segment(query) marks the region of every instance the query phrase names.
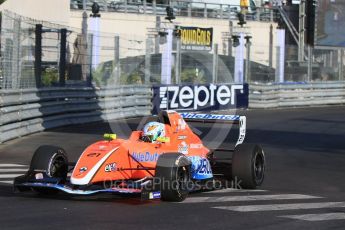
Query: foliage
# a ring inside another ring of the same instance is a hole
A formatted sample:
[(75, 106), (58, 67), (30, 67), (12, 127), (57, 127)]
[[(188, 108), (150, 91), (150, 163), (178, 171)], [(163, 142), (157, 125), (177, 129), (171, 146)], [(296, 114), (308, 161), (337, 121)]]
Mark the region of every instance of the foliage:
[(53, 67), (48, 67), (50, 68), (46, 68), (42, 73), (42, 85), (47, 87), (48, 86), (52, 86), (58, 82), (59, 78), (59, 73), (57, 68)]
[(144, 80), (144, 76), (142, 72), (137, 70), (129, 74), (122, 74), (121, 77), (121, 84), (125, 84), (123, 85), (130, 84), (143, 84)]
[(195, 69), (194, 68), (192, 69), (185, 69), (181, 71), (181, 82), (186, 83), (194, 83), (199, 84), (206, 83), (206, 81), (205, 77), (203, 73), (197, 73)]
[(93, 81), (95, 85), (99, 87), (101, 86), (117, 84), (125, 85), (134, 84), (143, 84), (144, 80), (144, 73), (138, 69), (136, 69), (131, 72), (124, 72), (122, 71), (120, 78), (121, 79), (116, 79), (115, 74), (114, 68), (112, 64), (112, 62), (106, 62), (101, 64), (97, 67), (97, 68), (93, 70), (92, 75)]
[(102, 86), (109, 84), (113, 84), (115, 80), (111, 77), (112, 75), (111, 61), (110, 63), (106, 62), (101, 64), (95, 69), (92, 70), (92, 78), (95, 85), (99, 87)]

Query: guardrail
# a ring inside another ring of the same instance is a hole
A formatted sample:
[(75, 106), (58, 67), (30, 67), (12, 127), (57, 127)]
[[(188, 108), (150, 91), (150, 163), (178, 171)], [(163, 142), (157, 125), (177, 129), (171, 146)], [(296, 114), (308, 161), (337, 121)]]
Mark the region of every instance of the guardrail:
[[(138, 14), (161, 15), (166, 15), (166, 7), (170, 6), (173, 8), (175, 16), (207, 18), (228, 19), (237, 20), (237, 13), (242, 10), (239, 1), (237, 4), (215, 3), (208, 3), (202, 0), (198, 1), (179, 0), (164, 4), (156, 3), (160, 1), (152, 0), (153, 1), (144, 0), (107, 0), (86, 0), (85, 9), (82, 1), (74, 0), (70, 0), (70, 9), (75, 10), (91, 10), (93, 2), (98, 2), (101, 12), (109, 12), (132, 13)], [(272, 7), (266, 6), (258, 6), (251, 4), (246, 11), (246, 20), (273, 21), (276, 16)]]
[(152, 96), (152, 90), (150, 86), (121, 86), (101, 89), (87, 88), (60, 88), (38, 89), (8, 90), (0, 90), (0, 143), (30, 134), (52, 128), (66, 125), (116, 119), (150, 115), (152, 108), (151, 102)]
[(291, 107), (308, 106), (331, 105), (338, 105), (345, 104), (345, 82), (322, 82), (318, 83), (280, 84), (250, 84), (249, 91), (249, 108), (255, 108), (259, 109), (274, 108)]
[[(0, 143), (30, 134), (57, 127), (68, 125), (135, 117), (151, 115), (152, 107), (152, 86), (127, 86), (109, 87), (100, 89), (90, 88), (60, 88), (9, 90), (0, 90)], [(249, 89), (249, 108), (261, 109), (306, 106), (329, 105), (336, 105), (345, 104), (345, 82), (319, 82), (321, 83), (277, 84), (250, 84)]]

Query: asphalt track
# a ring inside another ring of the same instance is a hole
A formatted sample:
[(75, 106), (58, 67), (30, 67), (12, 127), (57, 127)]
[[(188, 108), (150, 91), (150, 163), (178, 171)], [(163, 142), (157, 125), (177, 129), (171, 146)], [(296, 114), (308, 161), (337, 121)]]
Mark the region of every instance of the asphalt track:
[[(247, 116), (248, 122), (247, 127), (248, 133), (246, 141), (260, 143), (264, 147), (268, 163), (266, 179), (259, 191), (220, 190), (203, 193), (193, 193), (184, 203), (169, 203), (157, 201), (142, 202), (136, 197), (98, 196), (83, 198), (60, 195), (56, 197), (41, 197), (35, 194), (14, 194), (8, 181), (11, 176), (22, 173), (29, 163), (33, 152), (40, 144), (60, 145), (68, 152), (70, 160), (74, 161), (88, 144), (101, 138), (101, 134), (112, 131), (107, 123), (96, 123), (59, 128), (36, 134), (0, 145), (0, 182), (0, 197), (0, 229), (246, 229), (280, 229), (345, 229), (345, 107), (324, 107), (320, 108), (277, 110), (239, 111)], [(126, 127), (136, 128), (139, 120), (133, 119), (128, 121), (114, 122), (111, 126), (117, 125), (117, 129), (123, 128), (119, 135), (126, 135)], [(216, 127), (221, 134), (227, 127), (223, 125)], [(195, 127), (203, 131), (204, 125)]]

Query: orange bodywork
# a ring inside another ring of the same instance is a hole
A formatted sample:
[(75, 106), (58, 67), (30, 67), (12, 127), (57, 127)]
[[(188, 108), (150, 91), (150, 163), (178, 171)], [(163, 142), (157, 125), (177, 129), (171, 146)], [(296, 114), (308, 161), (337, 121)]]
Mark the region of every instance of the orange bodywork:
[[(169, 111), (167, 114), (169, 122), (165, 122), (166, 136), (167, 141), (163, 142), (149, 143), (141, 141), (142, 131), (133, 131), (128, 139), (119, 139), (108, 141), (99, 141), (87, 147), (80, 157), (73, 171), (71, 178), (71, 183), (78, 185), (87, 185), (95, 183), (107, 181), (140, 179), (147, 177), (153, 177), (155, 173), (155, 168), (159, 155), (166, 153), (179, 152), (189, 156), (198, 156), (205, 158), (209, 152), (209, 149), (205, 147), (199, 137), (194, 133), (183, 119), (177, 112)], [(142, 170), (146, 168), (149, 170)]]

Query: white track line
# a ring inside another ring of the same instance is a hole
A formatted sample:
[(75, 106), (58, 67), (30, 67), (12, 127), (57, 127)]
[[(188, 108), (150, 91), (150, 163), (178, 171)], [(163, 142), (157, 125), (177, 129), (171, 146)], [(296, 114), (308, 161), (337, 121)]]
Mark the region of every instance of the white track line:
[(12, 179), (11, 181), (0, 181), (0, 183), (9, 184), (13, 184), (13, 183)]
[(15, 178), (15, 177), (23, 175), (24, 174), (0, 174), (0, 179), (7, 178)]
[(0, 167), (0, 173), (15, 172), (25, 172), (29, 170), (24, 168), (20, 169), (12, 169), (14, 168), (8, 169), (1, 169)]
[(258, 195), (238, 196), (234, 196), (228, 195), (230, 196), (216, 197), (194, 197), (188, 198), (182, 203), (200, 203), (219, 202), (228, 202), (249, 201), (257, 201), (278, 200), (285, 200), (306, 199), (310, 199), (323, 198), (321, 197), (314, 196), (299, 194), (283, 194), (281, 195)]
[(269, 211), (273, 211), (290, 210), (294, 210), (305, 209), (303, 210), (312, 209), (334, 208), (340, 208), (345, 207), (345, 202), (324, 202), (320, 203), (305, 203), (285, 204), (281, 204), (263, 205), (259, 205), (237, 206), (226, 206), (212, 207), (218, 209), (222, 209), (231, 211), (244, 212), (250, 212)]
[(267, 192), (267, 190), (261, 190), (257, 189), (253, 190), (242, 189), (226, 188), (227, 189), (222, 189), (210, 191), (206, 191), (205, 193), (210, 194), (215, 193), (219, 194), (217, 193), (231, 193), (229, 192), (234, 193), (232, 192), (237, 193), (242, 193), (259, 192)]
[(0, 164), (0, 168), (3, 167), (29, 167), (27, 165), (15, 164)]
[(345, 218), (345, 213), (324, 213), (320, 214), (312, 214), (298, 215), (294, 215), (278, 216), (280, 217), (294, 219), (298, 220), (311, 221), (318, 221), (337, 220), (344, 220)]

